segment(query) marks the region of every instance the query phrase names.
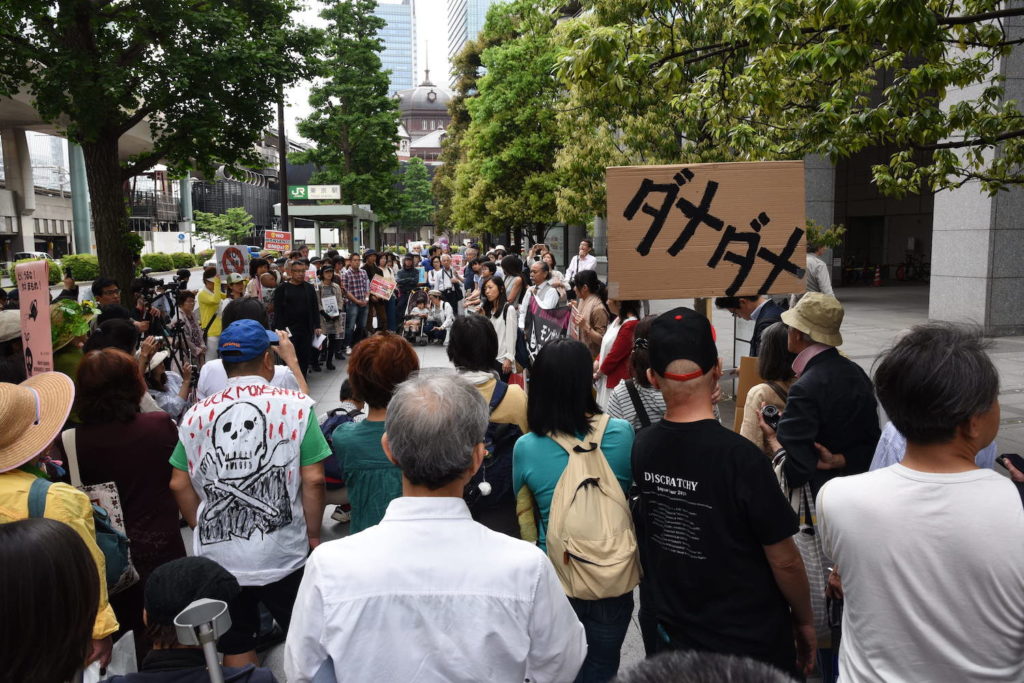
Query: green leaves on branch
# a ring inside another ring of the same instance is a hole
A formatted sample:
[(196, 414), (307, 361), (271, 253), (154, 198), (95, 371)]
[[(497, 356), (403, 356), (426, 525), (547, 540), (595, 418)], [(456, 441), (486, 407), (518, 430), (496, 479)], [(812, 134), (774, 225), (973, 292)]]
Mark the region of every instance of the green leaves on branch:
[(239, 244), (246, 238), (252, 235), (255, 226), (252, 218), (243, 207), (229, 208), (224, 214), (216, 214), (199, 211), (194, 211), (194, 217), (196, 232), (205, 235), (204, 239), (208, 240), (212, 248), (214, 241), (224, 241), (230, 244)]
[(398, 217), (400, 206), (394, 184), (398, 165), (396, 153), (399, 117), (396, 101), (388, 96), (389, 75), (381, 69), (380, 55), (382, 43), (377, 34), (385, 25), (385, 21), (372, 13), (378, 4), (373, 0), (350, 0), (329, 5), (320, 15), (330, 23), (325, 31), (326, 40), (317, 73), (321, 81), (312, 88), (309, 101), (314, 111), (297, 125), (300, 134), (316, 144), (314, 149), (291, 156), (294, 163), (313, 163), (317, 168), (310, 182), (341, 185), (342, 201), (349, 204), (369, 204), (378, 215), (386, 220)]

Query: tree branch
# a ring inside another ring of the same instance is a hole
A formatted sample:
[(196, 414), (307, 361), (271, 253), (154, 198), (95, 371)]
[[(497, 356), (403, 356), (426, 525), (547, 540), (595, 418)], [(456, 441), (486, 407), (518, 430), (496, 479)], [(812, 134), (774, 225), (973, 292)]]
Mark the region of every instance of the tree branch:
[(1024, 16), (1024, 7), (1016, 7), (975, 14), (951, 17), (944, 17), (936, 14), (937, 24), (947, 26), (972, 24), (993, 19), (998, 19), (1006, 17), (1020, 16)]
[(914, 148), (923, 151), (932, 151), (944, 149), (953, 149), (983, 145), (987, 145), (1014, 138), (1024, 137), (1024, 129), (1020, 129), (1013, 131), (1009, 131), (991, 138), (979, 138), (968, 140), (939, 143), (928, 145), (914, 145)]
[(121, 168), (121, 174), (122, 180), (127, 180), (150, 168), (158, 162), (159, 162), (163, 155), (161, 151), (154, 151), (136, 159), (135, 161)]
[(146, 106), (138, 109), (120, 126), (118, 128), (120, 134), (124, 134), (132, 129), (136, 125), (146, 118), (145, 117), (154, 112), (154, 108), (152, 106)]

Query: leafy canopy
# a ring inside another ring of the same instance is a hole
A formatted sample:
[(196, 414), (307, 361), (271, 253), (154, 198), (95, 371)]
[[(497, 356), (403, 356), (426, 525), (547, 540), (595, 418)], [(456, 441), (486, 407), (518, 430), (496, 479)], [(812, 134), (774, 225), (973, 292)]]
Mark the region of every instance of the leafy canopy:
[(430, 222), (435, 210), (431, 183), (428, 170), (422, 159), (413, 156), (405, 167), (402, 177), (401, 206), (400, 222), (403, 227), (416, 228)]
[(388, 96), (389, 75), (381, 69), (380, 55), (382, 43), (377, 34), (386, 22), (372, 13), (378, 4), (373, 0), (351, 0), (330, 4), (319, 16), (329, 21), (323, 59), (316, 74), (323, 80), (312, 88), (309, 101), (314, 112), (298, 124), (299, 133), (316, 144), (316, 148), (294, 155), (296, 163), (312, 163), (319, 169), (313, 174), (312, 183), (341, 184), (343, 202), (353, 204), (370, 204), (377, 214), (387, 219), (395, 216), (397, 205), (397, 195), (394, 186), (398, 164), (396, 154), (399, 117), (396, 101)]
[[(1024, 40), (1024, 28), (1006, 20), (1024, 15), (1024, 8), (989, 0), (714, 0), (698, 3), (678, 3), (671, 0), (584, 0), (585, 17), (562, 57), (558, 72), (569, 91), (569, 99), (593, 110), (640, 118), (655, 113), (678, 146), (679, 161), (800, 158), (813, 152), (837, 159), (876, 145), (893, 150), (888, 163), (873, 167), (874, 180), (882, 191), (892, 195), (954, 187), (976, 179), (989, 191), (1024, 182), (1024, 120), (1016, 102), (1007, 99), (998, 61)], [(645, 150), (645, 136), (630, 134), (627, 129), (609, 131), (629, 151)]]
[(199, 211), (194, 211), (194, 218), (197, 232), (205, 235), (211, 246), (216, 241), (225, 241), (229, 244), (240, 244), (244, 238), (253, 235), (254, 225), (252, 217), (243, 207), (230, 208), (223, 214), (216, 214)]

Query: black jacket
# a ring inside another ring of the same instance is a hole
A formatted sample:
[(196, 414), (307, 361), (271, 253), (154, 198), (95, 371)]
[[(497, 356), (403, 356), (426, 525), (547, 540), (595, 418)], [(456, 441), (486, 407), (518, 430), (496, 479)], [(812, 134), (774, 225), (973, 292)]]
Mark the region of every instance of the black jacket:
[(304, 282), (300, 285), (295, 285), (289, 281), (275, 288), (274, 297), (275, 329), (289, 328), (293, 336), (304, 338), (312, 336), (315, 329), (320, 328), (319, 302), (316, 290), (309, 282)]
[[(206, 667), (203, 651), (199, 649), (172, 649), (170, 650), (153, 650), (145, 657), (139, 672), (110, 678), (108, 683), (209, 683), (210, 677)], [(268, 669), (255, 667), (249, 665), (243, 668), (222, 667), (225, 683), (277, 683), (273, 673)]]
[(750, 343), (750, 356), (758, 356), (759, 352), (761, 337), (765, 329), (777, 322), (781, 321), (782, 310), (773, 300), (768, 299), (761, 309), (755, 321), (754, 331)]
[(418, 288), (420, 275), (419, 270), (415, 267), (412, 268), (402, 268), (397, 271), (396, 276), (396, 280), (398, 288), (401, 294), (406, 294)]
[[(787, 453), (785, 472), (789, 486), (795, 488), (809, 481), (815, 496), (823, 483), (836, 476), (862, 473), (868, 470), (880, 436), (877, 406), (872, 384), (866, 373), (854, 362), (840, 355), (833, 347), (810, 360), (799, 378), (790, 388), (785, 409), (778, 428), (778, 439)], [(818, 454), (815, 441), (833, 453), (845, 456), (847, 468), (840, 470), (817, 470)]]

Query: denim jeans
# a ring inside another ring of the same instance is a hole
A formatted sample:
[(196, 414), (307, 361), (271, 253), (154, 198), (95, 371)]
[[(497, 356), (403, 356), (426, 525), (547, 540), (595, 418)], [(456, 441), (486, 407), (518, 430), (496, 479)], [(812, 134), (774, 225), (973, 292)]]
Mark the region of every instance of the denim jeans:
[(351, 347), (354, 342), (354, 338), (356, 330), (364, 330), (366, 325), (368, 310), (368, 306), (360, 306), (350, 301), (346, 303), (346, 318), (345, 341), (346, 347)]
[(397, 311), (397, 297), (394, 296), (386, 302), (386, 311), (388, 323), (388, 328), (393, 332), (399, 332), (401, 322), (398, 318)]
[(615, 678), (619, 667), (621, 648), (625, 638), (633, 611), (633, 592), (618, 597), (595, 600), (568, 599), (584, 627), (588, 646), (586, 657), (576, 679), (576, 683), (604, 683)]

